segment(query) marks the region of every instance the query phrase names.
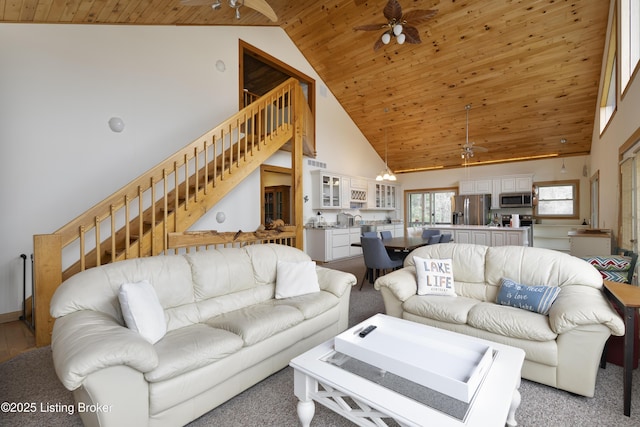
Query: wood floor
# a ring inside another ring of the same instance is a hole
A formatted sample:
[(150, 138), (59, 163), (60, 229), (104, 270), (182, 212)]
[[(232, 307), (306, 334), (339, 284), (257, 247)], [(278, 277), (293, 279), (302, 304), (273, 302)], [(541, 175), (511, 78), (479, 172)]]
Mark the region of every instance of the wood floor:
[(35, 338), (33, 333), (23, 321), (11, 321), (13, 322), (0, 323), (0, 363), (10, 359), (27, 350), (35, 348)]

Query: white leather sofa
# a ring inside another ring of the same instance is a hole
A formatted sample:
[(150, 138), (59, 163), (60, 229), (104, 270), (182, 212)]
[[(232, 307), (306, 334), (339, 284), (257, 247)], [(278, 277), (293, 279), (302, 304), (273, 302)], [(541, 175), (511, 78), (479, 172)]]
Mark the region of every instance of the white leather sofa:
[[(449, 243), (422, 247), (415, 250), (405, 259), (404, 268), (381, 277), (375, 283), (375, 288), (381, 291), (387, 314), (441, 328), (520, 348), (526, 353), (522, 374), (524, 378), (588, 397), (594, 396), (596, 376), (604, 345), (610, 335), (624, 335), (624, 323), (608, 302), (602, 291), (603, 281), (598, 271), (585, 261), (561, 252), (540, 248), (513, 246), (491, 247), (478, 245)], [(495, 303), (503, 277), (524, 285), (537, 286), (543, 285), (561, 288), (547, 315)], [(429, 259), (452, 259), (455, 296), (418, 295), (415, 266), (413, 256)]]
[[(86, 270), (66, 280), (57, 290), (51, 302), (51, 313), (55, 320), (51, 344), (56, 372), (64, 386), (73, 392), (75, 399), (86, 411), (80, 413), (86, 426), (180, 426), (193, 420), (270, 375), (287, 366), (292, 358), (347, 329), (350, 289), (357, 281), (354, 275), (316, 266), (319, 291), (288, 298), (275, 299), (278, 261), (312, 262), (304, 252), (287, 246), (264, 244), (244, 247), (202, 251), (191, 254), (159, 256), (122, 261)], [(153, 345), (137, 332), (125, 326), (118, 295), (121, 284), (144, 280), (151, 282), (164, 312), (167, 333)]]

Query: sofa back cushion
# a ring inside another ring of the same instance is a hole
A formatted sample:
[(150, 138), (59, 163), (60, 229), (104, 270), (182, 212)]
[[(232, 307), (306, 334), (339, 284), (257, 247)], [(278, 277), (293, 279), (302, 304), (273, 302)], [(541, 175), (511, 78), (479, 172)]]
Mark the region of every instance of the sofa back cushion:
[(495, 288), (497, 294), (502, 278), (508, 278), (523, 285), (538, 286), (542, 285), (549, 286), (584, 285), (599, 289), (602, 287), (602, 278), (596, 269), (585, 261), (562, 252), (541, 248), (513, 246), (489, 247), (486, 256), (486, 280), (488, 284)]
[(466, 244), (448, 243), (446, 244), (436, 244), (424, 246), (412, 251), (410, 255), (405, 258), (404, 267), (415, 265), (413, 258), (415, 256), (422, 258), (435, 259), (451, 259), (454, 279), (455, 294), (462, 296), (485, 301), (487, 292), (485, 282), (485, 255), (488, 247), (480, 245)]
[(105, 313), (123, 322), (118, 296), (119, 287), (125, 283), (133, 283), (148, 280), (154, 288), (161, 305), (164, 309), (189, 303), (193, 301), (193, 288), (191, 278), (191, 268), (182, 255), (167, 255), (127, 260), (92, 268), (76, 274), (61, 284), (52, 297), (50, 308), (51, 315), (56, 318), (79, 310), (91, 310)]

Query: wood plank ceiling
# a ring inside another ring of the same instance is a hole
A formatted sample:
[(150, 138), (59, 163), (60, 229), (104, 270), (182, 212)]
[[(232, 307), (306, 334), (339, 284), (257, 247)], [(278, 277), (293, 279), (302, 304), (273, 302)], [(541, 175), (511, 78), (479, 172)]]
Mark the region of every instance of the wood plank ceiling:
[(423, 43), (399, 45), (394, 41), (376, 51), (372, 47), (382, 31), (353, 31), (354, 26), (386, 22), (382, 11), (388, 0), (267, 0), (280, 19), (275, 23), (247, 7), (240, 8), (241, 19), (235, 19), (233, 10), (225, 4), (217, 12), (208, 6), (183, 6), (179, 0), (0, 0), (0, 22), (83, 24), (174, 25), (278, 25), (286, 31), (381, 157), (385, 159), (385, 138), (388, 143), (388, 165), (395, 172), (462, 167), (461, 148), (466, 138), (466, 104), (472, 105), (469, 114), (469, 140), (489, 150), (469, 158), (469, 164), (514, 161), (524, 158), (583, 155), (590, 151), (607, 22), (608, 0), (399, 0), (404, 13), (417, 9), (439, 9), (435, 17), (417, 26)]

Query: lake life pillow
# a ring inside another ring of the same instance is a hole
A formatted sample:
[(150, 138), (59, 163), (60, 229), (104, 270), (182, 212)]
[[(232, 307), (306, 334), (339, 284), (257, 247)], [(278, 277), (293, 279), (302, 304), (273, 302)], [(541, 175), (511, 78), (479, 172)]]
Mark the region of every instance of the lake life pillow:
[(527, 310), (545, 315), (547, 315), (552, 304), (561, 290), (559, 287), (547, 286), (532, 286), (519, 284), (510, 279), (502, 278), (500, 290), (497, 297), (497, 304), (506, 305)]
[(155, 290), (148, 280), (144, 280), (136, 283), (125, 283), (120, 286), (118, 297), (125, 323), (128, 328), (137, 332), (153, 345), (162, 338), (166, 333), (166, 323), (163, 309), (156, 294)]
[(297, 296), (317, 292), (321, 291), (320, 290), (316, 269), (316, 263), (312, 261), (295, 262), (283, 261), (278, 261), (277, 266), (276, 279), (275, 298), (279, 299)]
[(453, 276), (452, 263), (452, 259), (427, 259), (415, 256), (413, 258), (415, 264), (418, 286), (417, 295), (435, 295), (456, 296), (454, 285), (454, 280)]

